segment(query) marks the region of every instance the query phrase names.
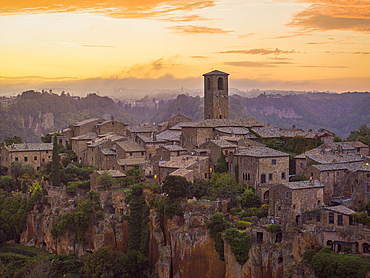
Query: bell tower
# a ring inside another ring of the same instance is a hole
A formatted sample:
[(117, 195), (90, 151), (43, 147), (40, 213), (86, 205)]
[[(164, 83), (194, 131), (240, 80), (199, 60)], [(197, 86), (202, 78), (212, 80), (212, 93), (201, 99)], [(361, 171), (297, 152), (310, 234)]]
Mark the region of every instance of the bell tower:
[(228, 119), (229, 117), (228, 87), (228, 74), (217, 70), (215, 70), (210, 72), (203, 75), (204, 77), (204, 119)]

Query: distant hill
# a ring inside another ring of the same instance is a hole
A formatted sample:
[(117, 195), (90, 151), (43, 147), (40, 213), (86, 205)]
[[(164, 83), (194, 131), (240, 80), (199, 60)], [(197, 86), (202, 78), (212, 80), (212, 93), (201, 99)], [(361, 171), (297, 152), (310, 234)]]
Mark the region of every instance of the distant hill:
[[(180, 94), (174, 99), (152, 99), (147, 96), (141, 100), (129, 102), (114, 101), (108, 97), (102, 97), (95, 94), (90, 94), (85, 97), (74, 97), (64, 93), (58, 95), (51, 92), (42, 92), (28, 91), (19, 95), (7, 105), (0, 105), (0, 141), (7, 137), (20, 136), (26, 142), (39, 142), (42, 134), (58, 131), (72, 123), (92, 117), (102, 117), (108, 119), (112, 116), (117, 120), (131, 125), (135, 125), (144, 122), (161, 123), (179, 112), (195, 121), (203, 119), (203, 97)], [(370, 93), (356, 93), (339, 94), (327, 93), (310, 93), (293, 95), (263, 94), (252, 98), (233, 95), (229, 97), (230, 109), (230, 118), (254, 118), (263, 123), (286, 128), (296, 125), (297, 128), (325, 128), (335, 133), (342, 138), (347, 138), (351, 130), (357, 129), (363, 124), (370, 126)]]

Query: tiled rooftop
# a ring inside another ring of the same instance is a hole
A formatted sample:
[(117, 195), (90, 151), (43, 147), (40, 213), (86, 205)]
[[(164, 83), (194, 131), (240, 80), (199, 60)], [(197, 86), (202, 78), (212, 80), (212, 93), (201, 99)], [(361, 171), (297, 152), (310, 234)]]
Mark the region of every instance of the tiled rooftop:
[(301, 189), (316, 188), (325, 187), (325, 185), (320, 182), (316, 180), (307, 180), (309, 181), (305, 181), (289, 182), (285, 183), (284, 185), (294, 190), (297, 189)]
[(159, 165), (160, 167), (175, 168), (179, 169), (180, 168), (186, 168), (202, 160), (208, 159), (208, 157), (197, 156), (183, 155), (182, 156), (172, 157), (171, 157), (170, 161), (168, 161), (160, 162)]
[(158, 140), (175, 141), (180, 141), (181, 133), (181, 131), (175, 130), (167, 130), (161, 133), (156, 136)]
[(194, 122), (192, 126), (197, 127), (209, 127), (207, 128), (216, 127), (249, 127), (258, 126), (262, 126), (264, 125), (254, 119), (208, 119), (206, 120), (201, 121), (197, 122)]
[(136, 142), (129, 140), (125, 141), (117, 142), (116, 144), (121, 147), (121, 148), (127, 152), (143, 152), (146, 150), (141, 145), (136, 143)]
[(72, 136), (71, 140), (92, 140), (98, 138), (96, 134), (91, 132), (84, 134), (79, 136), (73, 137)]
[(362, 157), (356, 154), (352, 153), (345, 153), (335, 154), (330, 150), (322, 150), (319, 146), (319, 148), (314, 149), (296, 156), (296, 158), (308, 158), (322, 164), (331, 163), (341, 163), (354, 162), (363, 161)]
[(128, 130), (133, 133), (143, 133), (156, 132), (159, 130), (154, 126), (130, 126), (132, 127), (128, 127)]
[(121, 166), (128, 165), (134, 165), (147, 163), (148, 162), (144, 157), (142, 158), (130, 158), (124, 159), (120, 159), (116, 162)]
[(113, 178), (117, 178), (126, 177), (126, 175), (118, 170), (106, 170), (102, 171), (97, 171), (100, 175), (105, 171), (107, 171)]
[(262, 157), (274, 157), (289, 156), (289, 154), (279, 151), (266, 147), (251, 147), (249, 148), (240, 148), (238, 152), (234, 155), (243, 156)]
[(180, 123), (179, 123), (171, 127), (170, 130), (176, 130), (181, 131), (182, 127), (190, 126), (194, 126), (195, 123), (193, 122), (182, 122)]
[(98, 120), (104, 121), (100, 118), (91, 118), (89, 119), (88, 119), (78, 122), (75, 124), (73, 125), (75, 126), (79, 126), (89, 123), (96, 121), (100, 121)]
[(169, 151), (185, 151), (187, 150), (182, 147), (178, 145), (164, 145), (163, 147)]
[(155, 141), (152, 136), (147, 136), (140, 134), (139, 134), (136, 136), (144, 142), (147, 143), (162, 143), (162, 144), (166, 142), (165, 140), (158, 139), (158, 138), (157, 136)]
[(53, 149), (53, 144), (51, 143), (22, 143), (20, 144), (15, 144), (7, 146), (4, 146), (10, 151), (52, 151)]
[(359, 141), (355, 141), (351, 142), (347, 142), (350, 144), (354, 147), (367, 148), (369, 148), (369, 146)]
[(328, 210), (342, 214), (346, 215), (350, 215), (356, 213), (355, 211), (347, 207), (342, 205), (338, 205), (338, 206), (329, 207), (325, 207), (326, 210)]
[(115, 155), (116, 153), (116, 152), (109, 148), (102, 148), (101, 151), (104, 155)]
[(367, 163), (361, 161), (361, 162), (338, 163), (324, 164), (322, 164), (314, 165), (312, 166), (320, 171), (330, 171), (343, 170), (347, 170), (352, 172), (361, 171), (370, 171), (370, 165), (367, 164)]
[(243, 127), (219, 127), (215, 129), (217, 131), (228, 134), (240, 135), (244, 135), (251, 134), (249, 130), (247, 128)]
[(203, 76), (216, 75), (229, 75), (229, 74), (218, 70), (214, 70), (205, 74), (203, 74)]
[(223, 139), (219, 140), (210, 140), (211, 142), (221, 148), (236, 148), (237, 146), (237, 145), (230, 142), (226, 140), (222, 140)]
[(262, 137), (265, 138), (290, 137), (300, 136), (304, 137), (309, 138), (319, 137), (324, 135), (328, 133), (324, 131), (311, 130), (313, 131), (306, 131), (299, 129), (285, 129), (277, 127), (263, 126), (265, 127), (257, 127), (251, 129)]
[(187, 175), (191, 174), (193, 171), (194, 170), (190, 170), (183, 168), (179, 168), (181, 169), (178, 169), (168, 175), (177, 176), (185, 177)]

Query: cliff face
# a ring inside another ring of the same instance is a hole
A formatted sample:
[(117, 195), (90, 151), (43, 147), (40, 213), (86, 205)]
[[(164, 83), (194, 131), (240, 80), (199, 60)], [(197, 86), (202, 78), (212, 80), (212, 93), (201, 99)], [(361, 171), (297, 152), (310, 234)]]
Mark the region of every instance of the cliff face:
[[(284, 240), (280, 243), (274, 243), (275, 235), (266, 234), (264, 244), (255, 244), (255, 236), (256, 230), (251, 229), (252, 246), (249, 252), (249, 260), (242, 266), (236, 261), (228, 243), (225, 240), (225, 261), (221, 261), (205, 224), (215, 212), (222, 211), (224, 206), (217, 202), (200, 202), (188, 201), (183, 217), (176, 216), (172, 219), (168, 219), (154, 210), (150, 211), (150, 264), (160, 278), (204, 278), (235, 278), (248, 277), (259, 278), (288, 277), (288, 273), (292, 273), (292, 265), (300, 260), (307, 246), (311, 246), (315, 244), (313, 236), (296, 232), (284, 234)], [(127, 252), (128, 236), (128, 223), (122, 218), (127, 211), (127, 205), (123, 202), (125, 195), (121, 192), (101, 192), (101, 205), (106, 212), (103, 219), (91, 224), (86, 234), (83, 245), (75, 241), (72, 235), (66, 233), (55, 241), (52, 237), (50, 232), (53, 223), (61, 213), (73, 212), (77, 203), (84, 197), (82, 192), (72, 197), (65, 193), (64, 189), (50, 188), (46, 204), (36, 205), (34, 210), (27, 217), (27, 227), (21, 238), (21, 243), (43, 248), (53, 253), (66, 254), (73, 251), (79, 256), (83, 256), (86, 249), (95, 250), (103, 246), (108, 246), (123, 252)], [(306, 266), (293, 273), (295, 278), (302, 277), (315, 277), (308, 275), (313, 271)]]

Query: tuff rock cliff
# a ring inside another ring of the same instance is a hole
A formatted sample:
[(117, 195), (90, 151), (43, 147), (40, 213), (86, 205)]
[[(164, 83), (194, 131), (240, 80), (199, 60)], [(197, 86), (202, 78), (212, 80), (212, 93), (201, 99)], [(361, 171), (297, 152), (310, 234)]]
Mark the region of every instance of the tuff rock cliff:
[[(280, 243), (275, 243), (276, 234), (267, 233), (259, 224), (247, 231), (251, 235), (252, 245), (249, 251), (249, 259), (244, 265), (240, 265), (235, 259), (228, 243), (224, 240), (225, 254), (225, 261), (220, 260), (211, 237), (205, 223), (216, 212), (226, 212), (226, 202), (204, 202), (191, 200), (187, 202), (183, 217), (176, 216), (171, 219), (166, 218), (155, 210), (150, 210), (150, 241), (149, 245), (151, 266), (160, 278), (195, 278), (199, 277), (212, 278), (232, 278), (251, 277), (255, 278), (292, 277), (315, 277), (312, 269), (301, 261), (304, 252), (306, 247), (315, 245), (314, 235), (295, 231), (284, 232), (283, 239)], [(67, 233), (56, 240), (52, 239), (51, 230), (53, 223), (61, 213), (73, 212), (77, 203), (85, 198), (86, 192), (80, 191), (74, 196), (68, 195), (63, 188), (50, 188), (44, 202), (35, 206), (33, 211), (28, 214), (26, 230), (21, 234), (21, 243), (47, 249), (51, 253), (64, 254), (74, 252), (80, 257), (88, 250), (93, 251), (105, 245), (126, 253), (128, 242), (128, 224), (124, 217), (128, 210), (128, 206), (124, 203), (125, 193), (121, 192), (100, 192), (101, 205), (105, 212), (104, 217), (89, 226), (83, 244), (76, 242), (73, 237)], [(264, 241), (258, 244), (255, 235), (256, 231), (263, 231)]]

